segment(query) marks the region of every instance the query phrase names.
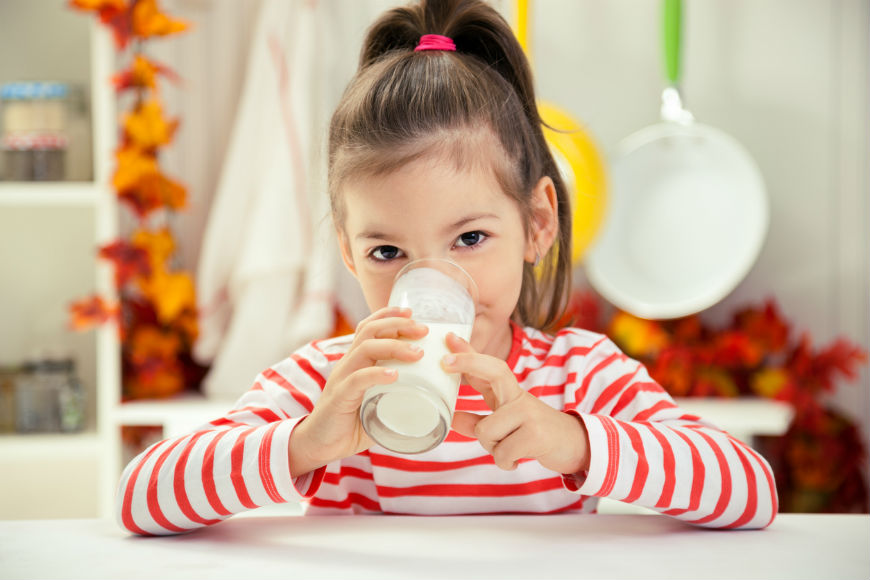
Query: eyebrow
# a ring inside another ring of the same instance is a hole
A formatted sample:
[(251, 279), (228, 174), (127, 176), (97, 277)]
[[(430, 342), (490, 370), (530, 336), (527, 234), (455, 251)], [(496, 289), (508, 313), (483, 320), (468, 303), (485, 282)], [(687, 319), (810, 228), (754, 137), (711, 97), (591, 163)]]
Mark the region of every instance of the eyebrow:
[[(500, 219), (500, 216), (494, 213), (478, 213), (464, 217), (453, 224), (445, 228), (444, 232), (450, 232), (461, 228), (467, 224), (481, 219), (490, 218)], [(365, 230), (355, 236), (355, 239), (387, 240), (391, 239), (391, 235), (375, 230)]]

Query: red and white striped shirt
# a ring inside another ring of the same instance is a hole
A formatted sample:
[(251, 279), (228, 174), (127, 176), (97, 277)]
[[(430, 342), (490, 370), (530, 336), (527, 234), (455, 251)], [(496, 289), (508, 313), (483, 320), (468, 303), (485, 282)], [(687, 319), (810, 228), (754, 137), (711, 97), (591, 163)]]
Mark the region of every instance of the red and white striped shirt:
[[(607, 337), (579, 329), (564, 329), (554, 336), (514, 325), (512, 348), (507, 362), (522, 387), (556, 409), (580, 415), (588, 431), (591, 463), (587, 474), (566, 475), (547, 470), (534, 460), (523, 460), (514, 471), (502, 471), (478, 442), (453, 432), (435, 449), (419, 455), (399, 455), (377, 446), (299, 477), (291, 477), (288, 465), (288, 444), (292, 430), (312, 410), (335, 363), (350, 347), (352, 336), (315, 341), (259, 375), (252, 389), (243, 395), (230, 413), (189, 434), (154, 444), (129, 463), (121, 477), (117, 506), (121, 526), (140, 535), (177, 533), (221, 521), (234, 513), (273, 503), (302, 501), (307, 514), (387, 513), (429, 515), (453, 514), (595, 512), (600, 496), (644, 506), (695, 525), (723, 528), (761, 528), (772, 522), (777, 510), (777, 498), (770, 466), (756, 451), (694, 415), (685, 415), (639, 363), (625, 356)], [(466, 385), (461, 386), (456, 410), (489, 413), (481, 395)]]

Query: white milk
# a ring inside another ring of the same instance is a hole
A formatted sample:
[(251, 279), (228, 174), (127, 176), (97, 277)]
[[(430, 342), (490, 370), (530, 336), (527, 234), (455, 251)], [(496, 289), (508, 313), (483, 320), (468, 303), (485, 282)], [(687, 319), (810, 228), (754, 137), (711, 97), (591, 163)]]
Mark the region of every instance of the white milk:
[(428, 326), (429, 331), (425, 337), (417, 342), (424, 354), (418, 362), (405, 363), (392, 360), (382, 361), (378, 365), (398, 370), (398, 377), (393, 383), (374, 386), (366, 391), (360, 409), (360, 419), (365, 430), (373, 440), (387, 449), (400, 453), (421, 453), (433, 448), (442, 442), (449, 432), (461, 375), (445, 373), (441, 365), (442, 358), (449, 353), (445, 340), (447, 333), (452, 332), (465, 339), (469, 340), (475, 315), (477, 290), (473, 279), (457, 264), (445, 259), (420, 259), (407, 264), (396, 274), (388, 305), (409, 308), (415, 321)]
[[(441, 364), (443, 357), (450, 353), (445, 341), (447, 334), (451, 332), (466, 340), (470, 339), (471, 325), (465, 324), (419, 321), (428, 327), (429, 331), (425, 337), (415, 342), (423, 349), (424, 355), (419, 361), (408, 363), (394, 360), (381, 362), (380, 365), (398, 370), (398, 379), (390, 387), (410, 387), (406, 389), (392, 389), (381, 397), (376, 408), (377, 417), (385, 426), (402, 435), (410, 437), (421, 437), (433, 432), (442, 417), (449, 429), (459, 388), (460, 373), (445, 373)], [(444, 403), (442, 408), (430, 398), (420, 393), (420, 387)]]

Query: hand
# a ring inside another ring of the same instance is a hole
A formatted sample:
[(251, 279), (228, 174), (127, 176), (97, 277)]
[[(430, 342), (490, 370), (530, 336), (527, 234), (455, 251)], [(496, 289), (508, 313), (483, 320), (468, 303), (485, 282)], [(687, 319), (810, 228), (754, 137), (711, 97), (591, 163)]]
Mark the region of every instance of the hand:
[(388, 307), (375, 312), (358, 324), (351, 347), (333, 369), (313, 410), (296, 428), (290, 438), (290, 471), (295, 478), (335, 460), (350, 456), (369, 448), (373, 443), (364, 430), (359, 418), (359, 410), (366, 390), (375, 385), (390, 384), (396, 380), (398, 374), (392, 369), (376, 366), (377, 362), (384, 360), (395, 360), (413, 362), (421, 358), (423, 350), (404, 339), (418, 340), (427, 334), (428, 328), (411, 320), (411, 310)]
[(491, 415), (483, 416), (465, 412), (455, 412), (452, 428), (464, 436), (476, 438), (493, 457), (497, 466), (505, 470), (515, 469), (521, 458), (534, 458), (544, 467), (560, 473), (570, 474), (589, 469), (588, 436), (580, 418), (554, 409), (521, 388), (511, 370), (505, 362), (495, 357), (476, 352), (469, 343), (452, 333), (447, 336), (447, 346), (454, 355), (447, 355), (442, 364), (450, 372), (462, 372), (467, 378), (470, 386), (482, 394), (487, 406), (493, 411)]

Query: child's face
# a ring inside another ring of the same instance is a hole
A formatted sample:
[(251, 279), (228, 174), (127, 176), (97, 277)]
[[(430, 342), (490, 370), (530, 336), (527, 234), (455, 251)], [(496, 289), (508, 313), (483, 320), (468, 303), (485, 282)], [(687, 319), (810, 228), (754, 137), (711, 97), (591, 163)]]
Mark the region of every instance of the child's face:
[(369, 308), (374, 311), (387, 305), (394, 277), (400, 268), (411, 260), (423, 258), (449, 258), (463, 267), (474, 279), (478, 287), (479, 301), (471, 342), (476, 351), (506, 358), (511, 342), (509, 319), (517, 303), (522, 283), (523, 264), (535, 260), (536, 249), (527, 237), (518, 205), (502, 191), (492, 173), (481, 170), (458, 172), (448, 163), (424, 158), (386, 176), (352, 181), (342, 192), (345, 218), (343, 231), (339, 234), (344, 261), (359, 281)]

